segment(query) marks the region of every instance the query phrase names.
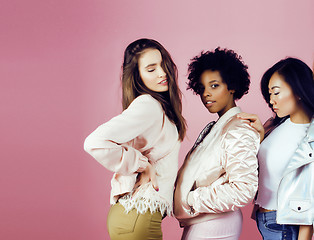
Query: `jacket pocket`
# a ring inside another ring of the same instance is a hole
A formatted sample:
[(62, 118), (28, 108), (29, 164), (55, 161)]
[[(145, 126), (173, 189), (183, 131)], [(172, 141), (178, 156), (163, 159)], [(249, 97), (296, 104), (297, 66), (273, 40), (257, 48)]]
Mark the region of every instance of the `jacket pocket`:
[(294, 211), (299, 213), (304, 212), (310, 209), (311, 208), (311, 204), (310, 200), (290, 200), (289, 205), (290, 209), (292, 209)]

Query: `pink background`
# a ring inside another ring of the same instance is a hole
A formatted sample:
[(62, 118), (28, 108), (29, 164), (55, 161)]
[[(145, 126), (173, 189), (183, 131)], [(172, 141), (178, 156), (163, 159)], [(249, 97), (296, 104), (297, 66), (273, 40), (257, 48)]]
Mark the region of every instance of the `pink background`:
[[(267, 68), (280, 59), (289, 55), (300, 58), (312, 67), (314, 55), (314, 0), (279, 0), (255, 1), (249, 0), (227, 1), (199, 0), (194, 1), (170, 0), (149, 1), (53, 0), (1, 0), (0, 7), (1, 142), (0, 183), (0, 239), (13, 240), (21, 239), (30, 240), (64, 240), (109, 239), (106, 230), (106, 216), (109, 206), (110, 179), (112, 174), (83, 151), (83, 142), (86, 136), (100, 124), (121, 112), (121, 95), (119, 78), (123, 52), (128, 43), (140, 37), (154, 38), (162, 43), (170, 52), (179, 69), (180, 86), (184, 96), (183, 100), (184, 114), (189, 126), (187, 138), (183, 142), (180, 154), (180, 163), (200, 131), (207, 122), (218, 118), (206, 111), (197, 96), (186, 90), (186, 77), (188, 61), (202, 50), (211, 50), (218, 46), (230, 48), (241, 54), (248, 66), (252, 81), (250, 93), (237, 104), (245, 111), (258, 113), (263, 121), (271, 115), (259, 91), (260, 77)], [(260, 239), (255, 223), (249, 216), (252, 205), (244, 209), (244, 222), (241, 239)], [(175, 218), (166, 218), (163, 222), (164, 239), (180, 239), (181, 231)]]

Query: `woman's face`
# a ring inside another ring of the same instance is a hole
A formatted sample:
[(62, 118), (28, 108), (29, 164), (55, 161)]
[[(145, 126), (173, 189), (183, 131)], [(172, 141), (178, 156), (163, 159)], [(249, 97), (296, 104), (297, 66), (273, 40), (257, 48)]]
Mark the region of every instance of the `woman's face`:
[(270, 104), (272, 105), (273, 110), (277, 115), (277, 116), (281, 118), (290, 115), (291, 117), (295, 114), (298, 114), (301, 109), (300, 105), (290, 86), (284, 79), (283, 77), (276, 72), (275, 72), (270, 79), (268, 87), (269, 87), (270, 100)]
[(223, 80), (219, 72), (220, 71), (216, 71), (207, 70), (202, 73), (200, 80), (202, 87), (203, 85), (203, 90), (200, 95), (203, 103), (206, 108), (212, 113), (218, 113), (219, 116), (221, 116), (231, 108), (236, 106), (233, 97), (234, 90), (228, 90), (227, 84)]
[(168, 91), (168, 82), (166, 74), (163, 69), (161, 65), (162, 61), (162, 57), (160, 51), (156, 49), (148, 49), (143, 52), (139, 58), (138, 63), (138, 65), (140, 76), (143, 82), (147, 88), (153, 91), (158, 92), (163, 92)]

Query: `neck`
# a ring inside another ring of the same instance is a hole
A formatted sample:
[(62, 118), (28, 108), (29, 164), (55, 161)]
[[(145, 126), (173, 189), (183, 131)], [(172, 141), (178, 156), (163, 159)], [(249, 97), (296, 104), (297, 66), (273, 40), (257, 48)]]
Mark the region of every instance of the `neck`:
[(229, 110), (234, 107), (236, 107), (236, 105), (234, 101), (233, 102), (228, 105), (230, 106), (226, 106), (226, 108), (221, 111), (217, 112), (217, 113), (219, 117), (219, 118), (223, 115)]
[(290, 115), (290, 118), (291, 122), (299, 124), (303, 124), (310, 123), (311, 121), (311, 117), (304, 111), (300, 111), (294, 114)]

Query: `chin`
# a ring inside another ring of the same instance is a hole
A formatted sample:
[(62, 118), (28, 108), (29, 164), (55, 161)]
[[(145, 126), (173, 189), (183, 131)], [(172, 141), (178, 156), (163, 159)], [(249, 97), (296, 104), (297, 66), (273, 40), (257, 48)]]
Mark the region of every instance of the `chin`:
[(216, 113), (217, 113), (217, 111), (212, 109), (207, 108), (208, 111), (213, 114)]
[(155, 92), (159, 92), (160, 93), (164, 92), (168, 92), (168, 87), (167, 89), (163, 89), (153, 90)]
[(277, 115), (279, 118), (283, 118), (288, 116), (290, 115), (284, 114), (278, 114), (277, 112)]
[(167, 92), (169, 90), (167, 86), (166, 88), (161, 89), (160, 92)]

